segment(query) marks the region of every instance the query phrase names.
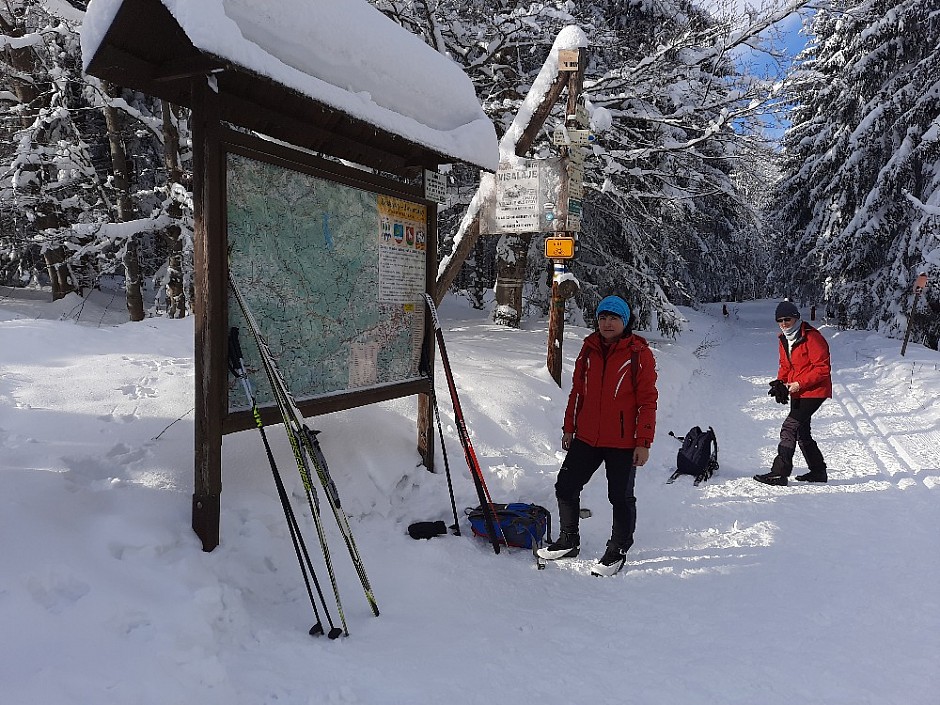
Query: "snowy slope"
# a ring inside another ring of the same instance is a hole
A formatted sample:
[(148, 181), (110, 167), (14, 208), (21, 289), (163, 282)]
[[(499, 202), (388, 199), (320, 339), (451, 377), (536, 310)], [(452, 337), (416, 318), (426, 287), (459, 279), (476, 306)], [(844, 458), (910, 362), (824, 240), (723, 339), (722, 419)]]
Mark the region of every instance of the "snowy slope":
[[(736, 304), (726, 320), (717, 305), (688, 313), (688, 328), (676, 342), (650, 336), (659, 363), (661, 400), (657, 441), (637, 481), (639, 526), (625, 572), (606, 580), (586, 574), (607, 539), (610, 516), (602, 474), (586, 488), (582, 556), (538, 571), (523, 549), (495, 557), (486, 542), (463, 535), (413, 542), (404, 531), (411, 521), (450, 518), (445, 476), (417, 469), (413, 398), (315, 419), (383, 614), (373, 618), (338, 537), (332, 539), (350, 637), (332, 641), (306, 635), (313, 619), (257, 431), (225, 437), (221, 547), (206, 555), (189, 528), (192, 481), (192, 319), (111, 326), (113, 313), (89, 301), (78, 316), (75, 297), (54, 305), (0, 294), (0, 535), (4, 539), (0, 594), (2, 703), (14, 705), (142, 704), (483, 704), (514, 698), (540, 703), (775, 704), (937, 703), (940, 642), (940, 564), (936, 539), (940, 508), (940, 356), (916, 345), (901, 359), (898, 340), (822, 326), (833, 351), (836, 396), (814, 418), (814, 428), (831, 468), (829, 486), (766, 487), (748, 478), (769, 463), (784, 412), (764, 391), (776, 365), (773, 301)], [(522, 330), (504, 330), (452, 300), (442, 310), (444, 330), (475, 446), (495, 501), (528, 500), (554, 508), (552, 484), (560, 462), (560, 427), (567, 391), (556, 388), (544, 370), (546, 324), (532, 321)], [(721, 470), (708, 484), (693, 489), (687, 477), (665, 486), (679, 444), (665, 434), (713, 424), (719, 437)], [(456, 439), (442, 374), (438, 383), (458, 508), (477, 504)], [(269, 432), (300, 515), (305, 504), (282, 431)], [(586, 329), (566, 330), (566, 378)]]

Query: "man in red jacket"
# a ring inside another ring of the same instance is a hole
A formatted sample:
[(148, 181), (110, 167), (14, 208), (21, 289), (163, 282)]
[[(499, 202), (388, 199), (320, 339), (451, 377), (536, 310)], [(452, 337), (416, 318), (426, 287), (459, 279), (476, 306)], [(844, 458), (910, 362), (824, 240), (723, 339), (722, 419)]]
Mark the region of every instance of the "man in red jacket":
[(605, 464), (608, 486), (608, 496), (613, 508), (613, 525), (606, 552), (591, 571), (593, 575), (610, 576), (618, 572), (625, 563), (625, 553), (632, 546), (636, 520), (636, 500), (634, 493), (636, 467), (646, 464), (654, 436), (658, 395), (654, 358), (646, 340), (632, 333), (631, 309), (621, 297), (607, 296), (596, 308), (597, 331), (586, 338), (575, 364), (572, 386), (563, 424), (562, 448), (568, 452), (554, 484), (559, 511), (560, 534), (558, 540), (538, 552), (541, 557), (552, 560), (577, 556), (580, 550), (579, 523), (581, 491), (601, 464)]
[(782, 383), (789, 394), (790, 411), (781, 428), (777, 455), (769, 473), (755, 475), (754, 479), (765, 484), (786, 486), (793, 467), (793, 458), (798, 444), (808, 466), (808, 472), (796, 477), (798, 481), (827, 483), (827, 467), (821, 452), (811, 433), (811, 418), (825, 400), (832, 397), (832, 385), (829, 347), (824, 337), (817, 329), (805, 322), (800, 322), (800, 312), (792, 302), (784, 301), (777, 306), (775, 316), (781, 330), (779, 338), (779, 365), (777, 379), (771, 383), (771, 395), (775, 385)]

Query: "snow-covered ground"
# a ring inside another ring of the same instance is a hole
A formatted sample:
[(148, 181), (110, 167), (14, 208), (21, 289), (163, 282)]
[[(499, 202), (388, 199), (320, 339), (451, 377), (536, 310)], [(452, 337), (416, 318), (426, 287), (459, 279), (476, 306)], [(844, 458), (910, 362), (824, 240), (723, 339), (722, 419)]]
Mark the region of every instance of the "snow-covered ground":
[[(333, 641), (306, 635), (313, 619), (259, 435), (253, 430), (226, 437), (223, 450), (222, 545), (206, 554), (191, 530), (193, 365), (191, 319), (112, 325), (124, 312), (71, 298), (53, 305), (0, 291), (0, 608), (0, 701), (6, 705), (479, 704), (511, 700), (549, 705), (643, 703), (674, 705), (936, 704), (940, 690), (940, 549), (940, 354), (913, 344), (902, 359), (898, 340), (821, 325), (832, 347), (836, 394), (814, 418), (814, 429), (830, 467), (830, 485), (767, 487), (749, 479), (770, 462), (784, 410), (765, 394), (777, 364), (773, 302), (736, 303), (727, 319), (718, 304), (687, 313), (688, 329), (675, 342), (650, 335), (660, 371), (660, 420), (650, 462), (638, 472), (638, 532), (625, 571), (610, 580), (587, 575), (608, 536), (610, 515), (602, 473), (585, 489), (582, 557), (538, 570), (525, 549), (494, 556), (488, 543), (465, 534), (414, 542), (405, 532), (413, 520), (451, 520), (445, 476), (416, 468), (414, 398), (315, 418), (382, 613), (373, 617), (341, 543), (333, 530), (334, 555), (350, 636)], [(465, 413), (494, 501), (535, 501), (555, 510), (552, 485), (560, 462), (560, 427), (573, 361), (586, 329), (567, 328), (564, 389), (557, 389), (544, 369), (546, 325), (535, 321), (516, 331), (495, 326), (484, 315), (449, 299), (441, 315)], [(692, 425), (714, 425), (720, 444), (720, 473), (696, 489), (686, 477), (666, 486), (678, 445), (666, 432), (681, 434)], [(458, 508), (477, 504), (455, 433), (443, 376), (437, 376)], [(303, 525), (310, 525), (286, 438), (279, 426), (268, 431)]]

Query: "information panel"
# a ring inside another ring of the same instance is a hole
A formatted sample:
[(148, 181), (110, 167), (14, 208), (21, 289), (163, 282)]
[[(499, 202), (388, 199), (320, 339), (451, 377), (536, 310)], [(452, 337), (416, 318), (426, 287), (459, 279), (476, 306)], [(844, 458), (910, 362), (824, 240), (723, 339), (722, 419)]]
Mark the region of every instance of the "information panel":
[[(418, 379), (423, 332), (427, 263), (427, 210), (425, 205), (367, 191), (230, 152), (227, 156), (227, 230), (230, 267), (297, 401)], [(257, 383), (259, 404), (273, 403), (256, 347), (236, 305), (229, 305), (229, 324), (239, 327), (245, 361)], [(249, 408), (243, 390), (231, 383), (229, 390), (229, 412)]]

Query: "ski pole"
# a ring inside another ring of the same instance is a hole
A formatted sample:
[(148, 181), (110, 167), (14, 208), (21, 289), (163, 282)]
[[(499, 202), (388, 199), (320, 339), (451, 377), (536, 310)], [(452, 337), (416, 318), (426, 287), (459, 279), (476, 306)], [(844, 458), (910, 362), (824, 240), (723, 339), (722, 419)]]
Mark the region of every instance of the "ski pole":
[(302, 414), (296, 404), (244, 295), (240, 291), (234, 273), (230, 268), (228, 274), (231, 289), (253, 337), (291, 444), (297, 466), (306, 491), (308, 502), (317, 531), (336, 601), (338, 613), (345, 629), (346, 624), (325, 533), (318, 508), (315, 504), (310, 464), (316, 470), (318, 479), (326, 492), (327, 499), (363, 588), (365, 596), (375, 616), (379, 615), (378, 607), (345, 512), (336, 502), (336, 498), (330, 490), (330, 477), (317, 458), (322, 454), (306, 432)]
[(327, 634), (329, 639), (336, 639), (343, 631), (333, 624), (320, 584), (315, 572), (287, 493), (283, 483), (266, 434), (257, 404), (256, 397), (250, 385), (244, 363), (238, 335), (238, 327), (231, 327), (229, 339), (229, 368), (240, 380), (251, 407), (252, 415), (259, 430), (275, 482), (280, 502), (285, 515), (292, 541), (306, 588), (317, 622), (308, 632), (313, 636), (325, 633), (310, 583), (311, 577), (323, 607), (330, 629)]
[(449, 494), (451, 502), (454, 519), (454, 524), (451, 528), (456, 536), (461, 536), (460, 532), (458, 515), (449, 465), (439, 408), (435, 391), (433, 377), (432, 375), (430, 394), (431, 399), (434, 409), (437, 426), (441, 443), (441, 448)]
[(499, 535), (502, 539), (508, 549), (509, 543), (496, 519), (496, 513), (467, 430), (455, 383), (450, 365), (443, 334), (432, 297), (425, 292), (424, 297), (429, 309), (440, 351), (441, 360), (452, 401), (458, 435), (464, 450), (465, 459), (468, 465), (481, 506), (485, 527), (495, 553), (499, 555), (500, 549)]

